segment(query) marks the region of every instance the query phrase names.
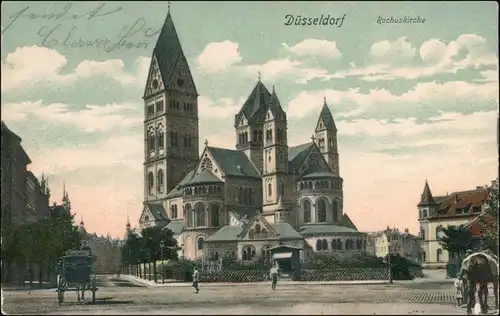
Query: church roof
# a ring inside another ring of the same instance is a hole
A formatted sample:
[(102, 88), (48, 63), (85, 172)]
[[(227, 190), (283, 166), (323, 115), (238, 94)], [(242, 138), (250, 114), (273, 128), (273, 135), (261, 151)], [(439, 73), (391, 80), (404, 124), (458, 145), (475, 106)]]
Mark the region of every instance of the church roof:
[(172, 76), (176, 64), (179, 58), (184, 56), (183, 50), (174, 25), (170, 11), (169, 11), (159, 35), (157, 42), (154, 48), (153, 53), (157, 60), (159, 69), (164, 83), (166, 85), (168, 84)]
[[(225, 226), (223, 227), (207, 239), (206, 242), (236, 241), (242, 238), (239, 236), (245, 227), (244, 225), (238, 225), (234, 226)], [(303, 239), (302, 235), (295, 231), (292, 226), (288, 223), (273, 223), (269, 225), (275, 230), (278, 235), (278, 239)]]
[(326, 234), (360, 234), (360, 232), (352, 228), (344, 226), (339, 225), (321, 224), (315, 224), (313, 225), (309, 225), (301, 228), (299, 231), (301, 235), (305, 235)]
[(324, 124), (324, 129), (337, 131), (337, 129), (334, 121), (333, 116), (329, 108), (326, 103), (326, 97), (318, 120), (322, 120)]
[(248, 158), (244, 152), (240, 151), (221, 148), (211, 147), (206, 147), (211, 154), (216, 162), (222, 170), (225, 175), (234, 176), (241, 176), (260, 179), (261, 177), (259, 172)]
[(172, 234), (177, 235), (181, 234), (184, 228), (184, 220), (182, 219), (178, 219), (180, 220), (174, 220), (172, 221), (162, 229), (169, 229), (174, 233)]
[(240, 218), (238, 219), (249, 219), (254, 216), (256, 212), (258, 212), (257, 208), (255, 207), (235, 206), (231, 206), (230, 209), (232, 211)]
[(187, 184), (188, 185), (198, 184), (207, 183), (223, 183), (223, 181), (217, 177), (211, 172), (208, 170), (203, 170), (203, 171), (193, 177)]
[(317, 172), (313, 172), (305, 175), (305, 176), (302, 177), (306, 179), (321, 178), (333, 178), (331, 177), (337, 178), (337, 176), (332, 173), (328, 171), (319, 171)]
[(193, 170), (189, 172), (186, 175), (177, 186), (174, 187), (167, 195), (168, 198), (182, 196), (183, 194), (182, 190), (182, 186), (186, 184), (193, 176), (195, 172), (195, 170)]
[(267, 105), (269, 102), (271, 95), (267, 89), (260, 80), (259, 80), (240, 110), (235, 116), (235, 125), (237, 124), (242, 112), (248, 120), (252, 120), (258, 113), (256, 112), (264, 113)]
[(163, 206), (163, 204), (157, 203), (146, 203), (146, 205), (153, 215), (155, 221), (163, 221), (168, 220), (168, 217), (165, 210)]
[(355, 225), (346, 213), (344, 213), (342, 219), (341, 224), (344, 226), (355, 230), (358, 231), (357, 227)]
[(286, 114), (283, 110), (280, 103), (273, 86), (273, 89), (272, 94), (270, 98), (268, 107), (271, 112), (275, 118), (281, 116), (281, 119), (286, 119)]
[(274, 223), (270, 224), (273, 229), (279, 234), (279, 238), (282, 239), (295, 239), (293, 238), (302, 239), (302, 235), (297, 232), (289, 223), (284, 222), (282, 223)]
[(303, 161), (308, 157), (314, 143), (313, 142), (309, 142), (304, 144), (293, 147), (289, 147), (288, 150), (289, 167), (292, 172), (297, 171), (300, 167), (301, 166)]

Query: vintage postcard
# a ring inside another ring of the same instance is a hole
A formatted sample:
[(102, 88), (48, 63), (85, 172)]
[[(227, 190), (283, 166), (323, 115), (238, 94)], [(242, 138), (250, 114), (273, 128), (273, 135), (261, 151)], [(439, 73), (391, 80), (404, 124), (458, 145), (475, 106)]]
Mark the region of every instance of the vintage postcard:
[(378, 314), (498, 314), (498, 117), (499, 95), (497, 2), (328, 2), (240, 1), (32, 2), (1, 2), (1, 260), (2, 312), (6, 314)]

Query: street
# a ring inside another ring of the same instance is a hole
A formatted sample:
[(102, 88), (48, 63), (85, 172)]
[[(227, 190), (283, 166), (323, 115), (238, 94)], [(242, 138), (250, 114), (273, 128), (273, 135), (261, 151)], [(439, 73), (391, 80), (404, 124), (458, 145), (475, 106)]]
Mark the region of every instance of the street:
[[(99, 277), (99, 288), (95, 305), (88, 301), (90, 294), (86, 296), (87, 302), (78, 303), (75, 292), (66, 292), (64, 305), (58, 306), (55, 289), (31, 290), (3, 290), (4, 300), (3, 312), (9, 314), (66, 314), (81, 315), (142, 314), (146, 315), (173, 314), (290, 314), (328, 314), (332, 315), (347, 314), (443, 314), (465, 315), (465, 309), (456, 307), (453, 289), (449, 283), (406, 283), (362, 285), (278, 285), (278, 291), (271, 291), (269, 284), (219, 286), (212, 284), (201, 284), (200, 293), (196, 294), (192, 287), (150, 287), (142, 286), (137, 283), (110, 277)], [(490, 306), (493, 306), (493, 298), (490, 298)]]

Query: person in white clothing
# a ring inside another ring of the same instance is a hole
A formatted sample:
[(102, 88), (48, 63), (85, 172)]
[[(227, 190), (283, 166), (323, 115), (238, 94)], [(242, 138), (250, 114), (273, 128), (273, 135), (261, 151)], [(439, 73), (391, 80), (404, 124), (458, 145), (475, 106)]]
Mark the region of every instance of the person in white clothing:
[(463, 294), (464, 296), (463, 289), (463, 280), (459, 277), (457, 277), (454, 282), (454, 285), (456, 293), (457, 306), (462, 306), (463, 302)]

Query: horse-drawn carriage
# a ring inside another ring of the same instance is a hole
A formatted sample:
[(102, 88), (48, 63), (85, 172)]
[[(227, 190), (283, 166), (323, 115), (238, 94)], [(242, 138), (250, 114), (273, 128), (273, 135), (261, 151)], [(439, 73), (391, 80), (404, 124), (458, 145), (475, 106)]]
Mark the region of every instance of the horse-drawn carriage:
[(92, 302), (95, 302), (96, 297), (95, 294), (98, 289), (96, 286), (96, 276), (93, 270), (93, 258), (90, 250), (69, 250), (60, 260), (58, 264), (57, 287), (57, 291), (59, 306), (64, 302), (64, 293), (68, 291), (76, 291), (77, 295), (78, 301), (85, 299), (85, 291), (92, 291)]

